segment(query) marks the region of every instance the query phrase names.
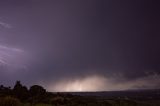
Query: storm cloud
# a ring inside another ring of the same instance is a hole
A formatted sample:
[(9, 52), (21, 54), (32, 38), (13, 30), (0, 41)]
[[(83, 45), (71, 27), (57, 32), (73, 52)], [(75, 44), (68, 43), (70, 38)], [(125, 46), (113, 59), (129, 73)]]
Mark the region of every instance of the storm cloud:
[[(13, 85), (16, 80), (20, 80), (29, 87), (32, 84), (41, 84), (46, 87), (50, 91), (57, 91), (58, 88), (61, 91), (78, 91), (117, 90), (155, 88), (159, 88), (159, 82), (160, 68), (160, 25), (159, 2), (152, 0), (120, 0), (122, 1), (114, 0), (55, 0), (16, 0), (12, 1), (8, 0), (0, 0), (0, 64), (15, 64), (13, 65), (0, 65), (0, 83), (8, 85)], [(92, 86), (93, 81), (98, 86)]]

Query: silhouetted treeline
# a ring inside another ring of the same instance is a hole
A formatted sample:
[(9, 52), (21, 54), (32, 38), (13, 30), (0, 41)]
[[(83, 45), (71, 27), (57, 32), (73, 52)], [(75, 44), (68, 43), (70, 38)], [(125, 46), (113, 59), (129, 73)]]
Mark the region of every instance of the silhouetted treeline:
[(38, 85), (34, 85), (32, 86), (28, 89), (26, 86), (22, 85), (20, 81), (17, 81), (14, 86), (13, 88), (9, 87), (6, 87), (2, 85), (0, 85), (0, 106), (160, 106), (160, 104), (159, 100), (149, 101), (150, 100), (144, 101), (139, 101), (129, 98), (118, 98), (120, 97), (112, 98), (104, 98), (93, 96), (82, 96), (74, 95), (66, 93), (51, 93), (46, 91), (42, 86)]
[[(11, 87), (6, 87), (2, 85), (0, 85), (0, 102), (0, 106), (4, 106), (1, 104), (2, 101), (6, 101), (6, 103), (10, 103), (7, 101), (13, 102), (13, 101), (18, 103), (18, 101), (22, 103), (28, 103), (32, 105), (30, 106), (34, 106), (33, 105), (38, 103), (51, 104), (63, 104), (68, 102), (68, 99), (73, 97), (73, 95), (66, 93), (65, 94), (59, 93), (55, 93), (47, 92), (42, 86), (38, 85), (34, 85), (32, 86), (28, 89), (26, 86), (22, 85), (20, 81), (17, 81), (12, 89)], [(9, 106), (11, 105), (3, 105), (5, 106)], [(75, 95), (74, 97), (76, 97)], [(15, 106), (17, 106), (16, 104)]]
[(47, 100), (46, 99), (51, 96), (54, 96), (54, 94), (47, 92), (46, 91), (42, 86), (38, 85), (34, 85), (32, 86), (28, 89), (26, 86), (22, 85), (20, 81), (17, 81), (14, 86), (13, 88), (9, 87), (6, 87), (2, 85), (0, 85), (0, 97), (4, 97), (9, 96), (17, 98), (22, 102), (28, 102), (33, 103), (40, 102), (44, 103), (42, 102), (47, 102)]

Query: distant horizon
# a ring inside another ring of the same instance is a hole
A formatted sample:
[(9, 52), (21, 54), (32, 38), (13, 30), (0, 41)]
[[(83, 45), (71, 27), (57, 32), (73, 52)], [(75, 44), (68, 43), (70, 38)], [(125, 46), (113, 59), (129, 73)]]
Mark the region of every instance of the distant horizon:
[[(54, 93), (88, 93), (86, 92), (90, 93), (94, 92), (92, 93), (96, 92), (94, 93), (99, 92), (120, 92), (133, 91), (147, 91), (156, 90), (160, 90), (160, 88), (138, 88), (132, 89), (118, 90), (104, 90), (90, 91), (49, 91), (45, 88), (46, 87), (38, 84), (34, 84), (29, 86), (27, 86), (22, 83), (21, 84), (26, 87), (27, 87), (28, 90), (31, 86), (36, 85), (41, 86), (45, 89), (46, 89), (47, 92)], [(0, 84), (0, 86), (6, 87), (10, 87), (8, 88), (12, 89), (15, 87), (13, 86), (6, 86), (2, 84)]]

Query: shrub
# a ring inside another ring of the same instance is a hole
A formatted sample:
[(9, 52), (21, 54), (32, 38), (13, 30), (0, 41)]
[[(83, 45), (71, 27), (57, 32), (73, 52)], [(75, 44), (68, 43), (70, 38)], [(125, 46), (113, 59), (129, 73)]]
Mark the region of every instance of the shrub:
[(21, 104), (19, 100), (15, 98), (9, 96), (7, 97), (1, 98), (0, 101), (0, 106), (21, 106)]

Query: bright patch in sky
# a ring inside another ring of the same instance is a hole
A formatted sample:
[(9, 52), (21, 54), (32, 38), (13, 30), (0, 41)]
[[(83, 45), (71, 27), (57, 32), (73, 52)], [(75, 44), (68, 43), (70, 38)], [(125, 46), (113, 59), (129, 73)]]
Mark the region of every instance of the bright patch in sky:
[(64, 80), (57, 83), (52, 87), (52, 85), (49, 89), (49, 90), (54, 91), (61, 91), (68, 92), (73, 91), (71, 92), (77, 91), (81, 92), (82, 91), (99, 91), (103, 89), (106, 81), (106, 79), (102, 77), (96, 76), (89, 76), (91, 77), (87, 77), (73, 80)]
[(12, 67), (13, 68), (25, 68), (26, 62), (25, 64), (26, 59), (26, 55), (25, 51), (22, 50), (17, 48), (7, 46), (3, 45), (0, 45), (0, 64), (1, 68), (2, 66), (6, 68)]
[(9, 24), (5, 23), (1, 21), (0, 22), (0, 26), (1, 26), (5, 28), (11, 28), (13, 27)]
[[(48, 86), (48, 90), (50, 91), (67, 92), (77, 92), (94, 91), (114, 91), (121, 90), (136, 89), (140, 89), (145, 87), (146, 89), (151, 88), (155, 88), (160, 82), (160, 75), (153, 75), (147, 76), (140, 78), (139, 78), (135, 80), (126, 81), (119, 77), (118, 76), (113, 78), (114, 77), (106, 78), (107, 77), (92, 75), (94, 76), (88, 76), (84, 78), (68, 79), (64, 79), (58, 82), (53, 84), (53, 85)], [(116, 81), (114, 80), (119, 80), (117, 79), (122, 80), (118, 82), (118, 81), (114, 82)], [(152, 83), (153, 82), (155, 83)]]

